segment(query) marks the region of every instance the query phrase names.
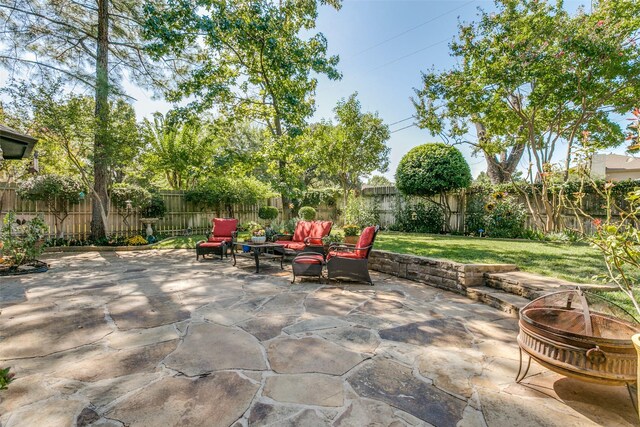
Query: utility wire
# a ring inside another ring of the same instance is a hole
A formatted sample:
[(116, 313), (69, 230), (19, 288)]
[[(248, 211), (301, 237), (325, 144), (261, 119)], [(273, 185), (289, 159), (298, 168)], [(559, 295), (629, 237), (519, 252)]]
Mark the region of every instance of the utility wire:
[(412, 123), (412, 124), (390, 132), (390, 134), (391, 134), (407, 129), (418, 125), (416, 123)]
[(374, 71), (392, 64), (421, 52), (441, 44), (446, 42), (449, 40), (448, 38), (432, 44), (425, 47), (412, 52), (408, 54), (390, 61), (379, 66), (371, 69), (370, 68), (369, 72)]
[(362, 50), (353, 55), (352, 58), (358, 56), (375, 48), (385, 44), (390, 41), (394, 40), (410, 32), (422, 27), (439, 19), (453, 12), (463, 8), (478, 0), (472, 0), (460, 6), (443, 13), (424, 22), (401, 32), (376, 44)]
[(400, 123), (410, 120), (416, 117), (412, 115), (407, 118), (397, 121), (388, 125), (389, 126), (393, 126)]

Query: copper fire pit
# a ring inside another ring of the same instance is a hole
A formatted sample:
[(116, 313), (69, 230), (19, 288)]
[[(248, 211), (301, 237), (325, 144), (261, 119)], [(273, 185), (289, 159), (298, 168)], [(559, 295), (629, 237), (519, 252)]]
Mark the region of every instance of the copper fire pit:
[[(519, 333), (517, 340), (520, 347), (520, 368), (515, 381), (520, 382), (527, 375), (532, 358), (545, 367), (560, 374), (588, 381), (611, 385), (625, 385), (629, 386), (637, 382), (637, 355), (631, 340), (631, 336), (640, 332), (640, 324), (629, 314), (618, 306), (594, 294), (585, 294), (579, 289), (548, 294), (533, 301), (520, 310)], [(522, 351), (530, 356), (527, 367), (522, 375)]]

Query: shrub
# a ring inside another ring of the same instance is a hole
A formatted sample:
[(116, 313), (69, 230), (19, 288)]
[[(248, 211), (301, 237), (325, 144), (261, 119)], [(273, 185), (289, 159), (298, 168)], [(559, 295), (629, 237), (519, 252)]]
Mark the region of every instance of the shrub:
[(258, 211), (258, 216), (260, 219), (267, 220), (267, 221), (276, 219), (279, 213), (278, 209), (276, 207), (272, 206), (261, 206)]
[(250, 222), (243, 223), (238, 226), (238, 231), (252, 231), (255, 229), (262, 228), (262, 226), (258, 223), (254, 221), (248, 221)]
[(297, 224), (300, 220), (300, 218), (299, 217), (295, 217), (290, 219), (284, 223), (284, 230), (286, 234), (294, 234)]
[(73, 205), (79, 204), (84, 196), (86, 190), (80, 181), (74, 178), (70, 177), (52, 174), (47, 174), (30, 178), (23, 182), (17, 190), (17, 192), (24, 200), (39, 201), (44, 202), (50, 213), (54, 215), (56, 222), (55, 226), (58, 233), (58, 238), (63, 238), (63, 223), (68, 216), (70, 207)]
[(350, 193), (347, 201), (347, 205), (345, 208), (345, 222), (348, 224), (353, 224), (357, 225), (361, 228), (374, 225), (379, 223), (379, 212), (377, 200), (369, 201), (362, 197), (356, 197), (354, 193)]
[(134, 246), (145, 245), (149, 243), (144, 237), (140, 235), (138, 235), (131, 237), (127, 238), (126, 243), (126, 244), (130, 246)]
[(430, 233), (434, 234), (439, 233), (443, 230), (445, 218), (444, 213), (441, 207), (432, 203), (416, 202), (412, 203), (407, 202), (399, 204), (396, 215), (396, 222), (391, 228), (392, 230), (406, 232)]
[(526, 213), (522, 205), (511, 200), (507, 199), (495, 203), (489, 214), (487, 224), (487, 236), (499, 238), (518, 238), (524, 236), (525, 232), (525, 225)]
[(148, 205), (151, 199), (151, 195), (149, 191), (137, 185), (120, 183), (118, 184), (114, 184), (111, 191), (111, 199), (114, 205), (121, 211), (128, 210), (127, 202), (130, 202), (130, 207), (133, 209), (139, 209)]
[(449, 231), (449, 220), (451, 216), (451, 211), (447, 198), (447, 193), (468, 187), (471, 183), (471, 174), (469, 166), (460, 152), (457, 148), (441, 143), (430, 143), (413, 148), (401, 159), (396, 172), (396, 185), (399, 191), (404, 195), (424, 197), (440, 196), (439, 204), (445, 215), (444, 226)]
[(473, 187), (467, 196), (465, 214), (465, 228), (467, 233), (473, 235), (486, 235), (488, 226), (487, 223), (488, 222), (487, 213), (485, 208), (488, 198), (491, 193), (491, 188), (483, 187)]
[(159, 194), (155, 193), (151, 193), (151, 196), (146, 205), (142, 207), (141, 215), (142, 214), (144, 218), (163, 218), (167, 211), (166, 204), (163, 198)]
[(306, 221), (311, 221), (315, 220), (317, 214), (316, 210), (312, 207), (308, 206), (304, 206), (299, 209), (298, 213), (301, 218)]
[(198, 206), (202, 209), (208, 208), (218, 210), (226, 210), (227, 216), (233, 217), (233, 205), (242, 203), (251, 204), (256, 203), (258, 200), (270, 197), (274, 194), (270, 187), (254, 177), (237, 177), (231, 178), (224, 176), (217, 176), (211, 178), (197, 187), (185, 193), (185, 200)]
[(360, 232), (361, 228), (357, 225), (352, 224), (348, 224), (343, 226), (343, 231), (345, 236), (357, 236)]
[(3, 256), (11, 262), (12, 268), (16, 268), (29, 262), (36, 260), (39, 255), (44, 251), (44, 235), (49, 229), (40, 214), (32, 219), (18, 223), (15, 212), (11, 211), (4, 216), (2, 230)]
[(396, 172), (396, 185), (399, 191), (406, 195), (428, 197), (445, 193), (468, 187), (471, 183), (471, 174), (470, 169), (465, 159), (457, 148), (441, 143), (430, 143), (413, 148), (401, 159)]

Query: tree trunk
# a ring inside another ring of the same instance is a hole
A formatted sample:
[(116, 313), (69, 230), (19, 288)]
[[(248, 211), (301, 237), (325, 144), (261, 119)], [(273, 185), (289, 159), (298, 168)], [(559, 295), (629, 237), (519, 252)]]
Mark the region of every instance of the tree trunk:
[[(525, 150), (525, 144), (519, 143), (511, 147), (511, 153), (507, 156), (506, 150), (502, 151), (498, 156), (488, 153), (483, 150), (483, 153), (487, 162), (487, 174), (493, 184), (505, 183), (509, 182), (519, 163)], [(483, 123), (475, 122), (478, 140), (482, 143), (487, 141), (486, 130)]]
[(107, 235), (107, 223), (109, 206), (108, 185), (109, 180), (108, 161), (108, 152), (109, 138), (108, 129), (109, 107), (108, 103), (109, 93), (108, 68), (108, 29), (109, 23), (108, 0), (98, 0), (98, 30), (96, 72), (95, 105), (96, 128), (94, 136), (94, 180), (92, 206), (91, 234), (94, 239), (103, 238)]
[(524, 144), (519, 144), (511, 148), (511, 153), (507, 156), (506, 150), (502, 152), (499, 157), (484, 152), (485, 158), (487, 162), (487, 174), (493, 184), (508, 183), (511, 179), (524, 152), (525, 146)]

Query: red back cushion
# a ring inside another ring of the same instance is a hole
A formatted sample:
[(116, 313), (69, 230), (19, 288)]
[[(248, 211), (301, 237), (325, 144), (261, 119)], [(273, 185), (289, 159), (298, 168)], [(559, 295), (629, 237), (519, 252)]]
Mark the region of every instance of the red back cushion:
[(318, 245), (322, 244), (321, 238), (327, 236), (331, 231), (332, 225), (332, 221), (315, 221), (312, 225), (309, 237), (313, 237), (315, 239), (310, 239), (310, 244), (318, 244)]
[(296, 228), (292, 240), (299, 242), (304, 241), (304, 239), (310, 235), (311, 228), (314, 223), (307, 221), (299, 221), (296, 226)]
[(213, 235), (217, 237), (230, 237), (235, 230), (236, 232), (237, 228), (238, 220), (233, 218), (226, 219), (220, 218), (213, 218)]
[[(361, 233), (360, 237), (356, 246), (357, 247), (361, 248), (369, 246), (372, 244), (375, 234), (375, 226), (371, 226), (365, 228)], [(367, 258), (367, 250), (358, 250), (354, 252), (360, 257), (358, 258)]]

